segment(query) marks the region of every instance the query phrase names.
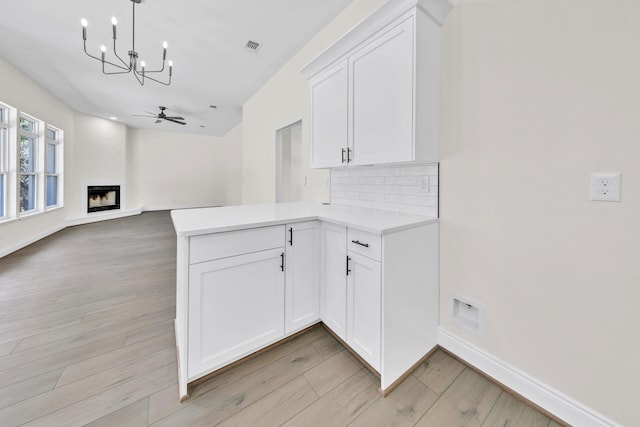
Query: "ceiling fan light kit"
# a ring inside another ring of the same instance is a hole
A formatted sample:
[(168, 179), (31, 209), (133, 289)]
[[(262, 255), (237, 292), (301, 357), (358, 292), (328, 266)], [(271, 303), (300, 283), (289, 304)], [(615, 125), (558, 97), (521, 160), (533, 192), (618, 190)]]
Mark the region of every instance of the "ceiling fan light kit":
[[(159, 70), (147, 70), (145, 61), (138, 61), (139, 56), (135, 49), (135, 5), (143, 0), (130, 0), (132, 3), (132, 48), (128, 51), (129, 61), (128, 63), (119, 56), (116, 49), (117, 31), (117, 17), (112, 17), (111, 21), (112, 25), (113, 43), (113, 53), (120, 63), (111, 62), (106, 59), (106, 55), (107, 49), (105, 45), (100, 46), (101, 53), (100, 57), (94, 56), (87, 51), (87, 31), (88, 21), (84, 18), (81, 20), (84, 51), (88, 56), (101, 62), (102, 64), (102, 72), (107, 75), (122, 74), (132, 73), (140, 84), (144, 85), (146, 79), (167, 86), (171, 85), (173, 64), (172, 60), (166, 61), (168, 43), (163, 41), (162, 66)], [(149, 74), (162, 73), (165, 69), (165, 62), (168, 62), (168, 81), (163, 81), (149, 76)], [(115, 71), (106, 71), (105, 64), (115, 69)]]

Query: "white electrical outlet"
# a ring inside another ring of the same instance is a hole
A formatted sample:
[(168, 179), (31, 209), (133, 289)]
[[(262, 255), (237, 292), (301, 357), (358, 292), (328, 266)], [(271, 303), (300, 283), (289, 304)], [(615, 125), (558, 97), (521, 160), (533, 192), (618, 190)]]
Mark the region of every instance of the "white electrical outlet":
[(620, 201), (620, 195), (621, 173), (591, 173), (590, 200), (597, 201), (609, 201), (616, 202)]

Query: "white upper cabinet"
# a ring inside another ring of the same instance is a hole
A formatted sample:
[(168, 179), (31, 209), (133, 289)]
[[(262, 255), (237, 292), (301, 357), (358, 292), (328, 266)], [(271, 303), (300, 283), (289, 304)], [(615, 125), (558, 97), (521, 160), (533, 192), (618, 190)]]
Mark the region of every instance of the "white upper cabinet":
[(315, 168), (407, 162), (438, 162), (439, 131), (440, 31), (442, 23), (451, 8), (447, 0), (389, 0), (300, 71), (309, 80), (310, 94), (310, 166)]
[[(361, 49), (349, 58), (352, 108), (353, 113), (351, 143), (353, 153), (349, 164), (360, 165), (399, 162), (414, 160), (413, 151), (413, 72), (414, 68), (413, 55), (413, 17), (410, 17)], [(314, 140), (314, 144), (322, 142)]]
[(347, 62), (343, 61), (338, 65), (325, 71), (313, 79), (310, 86), (311, 106), (311, 119), (310, 123), (311, 139), (315, 142), (311, 147), (311, 165), (316, 168), (331, 167), (342, 164), (346, 164), (346, 156), (348, 129), (347, 125), (348, 105), (347, 97), (348, 81), (348, 73)]

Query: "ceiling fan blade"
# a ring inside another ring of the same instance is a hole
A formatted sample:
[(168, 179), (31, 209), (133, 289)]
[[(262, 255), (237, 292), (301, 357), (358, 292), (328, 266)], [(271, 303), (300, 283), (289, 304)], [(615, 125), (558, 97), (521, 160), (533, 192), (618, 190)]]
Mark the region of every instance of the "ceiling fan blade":
[(161, 123), (161, 121), (162, 120), (158, 119), (154, 122), (157, 123)]
[(165, 117), (165, 120), (175, 123), (183, 125), (187, 125), (185, 124), (187, 123), (183, 122), (176, 120), (173, 119), (168, 117)]
[(156, 115), (141, 115), (133, 114), (132, 116), (142, 117), (155, 118), (156, 118)]
[(184, 117), (174, 116), (167, 116), (164, 118), (168, 119), (179, 120), (185, 120)]

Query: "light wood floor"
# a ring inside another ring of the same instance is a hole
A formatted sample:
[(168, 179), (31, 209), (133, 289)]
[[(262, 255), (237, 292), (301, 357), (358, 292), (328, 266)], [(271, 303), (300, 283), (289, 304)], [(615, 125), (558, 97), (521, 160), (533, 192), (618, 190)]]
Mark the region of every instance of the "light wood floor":
[(525, 405), (487, 379), (440, 350), (385, 399), (380, 397), (376, 379), (320, 326), (292, 340), (193, 388), (190, 400), (179, 404), (173, 320), (175, 313), (175, 239), (168, 212), (153, 212), (134, 217), (74, 227), (56, 234), (0, 260), (0, 426), (60, 426), (283, 426), (501, 426), (558, 426), (555, 422)]

